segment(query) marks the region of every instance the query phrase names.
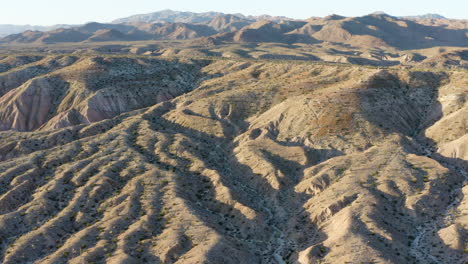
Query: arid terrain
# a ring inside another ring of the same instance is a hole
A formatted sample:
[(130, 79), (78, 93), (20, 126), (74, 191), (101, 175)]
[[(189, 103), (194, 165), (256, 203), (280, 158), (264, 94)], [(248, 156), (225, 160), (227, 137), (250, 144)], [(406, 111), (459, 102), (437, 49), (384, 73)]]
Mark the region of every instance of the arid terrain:
[[(178, 40), (170, 37), (154, 40), (95, 42), (39, 43), (4, 43), (0, 48), (0, 263), (113, 263), (199, 263), (354, 264), (363, 263), (466, 264), (468, 260), (468, 46), (465, 22), (428, 18), (396, 18), (376, 14), (359, 18), (327, 17), (304, 22), (245, 17), (247, 25), (232, 16), (226, 20), (208, 20), (205, 14), (195, 18), (224, 33)], [(148, 15), (121, 20), (117, 23), (137, 23), (141, 28), (152, 24)], [(397, 27), (406, 27), (423, 33), (407, 35), (408, 40), (393, 42), (406, 36)], [(102, 38), (119, 35), (110, 29), (99, 33)], [(157, 32), (170, 32), (168, 23)], [(379, 42), (369, 34), (377, 29)], [(169, 16), (173, 23), (196, 23), (191, 21), (180, 22)], [(31, 33), (20, 33), (22, 40)], [(440, 32), (430, 27), (443, 27)]]
[(283, 17), (262, 16), (258, 17), (245, 16), (238, 14), (176, 12), (169, 10), (119, 19), (111, 23), (99, 23), (93, 22), (82, 25), (58, 25), (42, 31), (29, 30), (0, 38), (0, 50), (12, 54), (37, 52), (82, 55), (99, 55), (103, 54), (124, 55), (130, 54), (157, 57), (200, 57), (233, 58), (313, 61), (375, 66), (421, 67), (426, 68), (468, 68), (468, 20), (461, 20), (441, 18), (430, 18), (435, 15), (405, 18), (391, 16), (384, 13), (375, 13), (360, 17), (347, 17), (332, 15), (322, 18), (313, 17), (305, 20), (294, 20)]

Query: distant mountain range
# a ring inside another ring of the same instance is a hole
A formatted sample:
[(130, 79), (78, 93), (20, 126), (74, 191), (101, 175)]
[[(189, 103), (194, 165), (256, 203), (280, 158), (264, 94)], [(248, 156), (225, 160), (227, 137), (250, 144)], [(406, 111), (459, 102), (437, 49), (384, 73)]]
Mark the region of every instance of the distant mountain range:
[(22, 32), (29, 30), (44, 31), (48, 31), (60, 28), (62, 28), (73, 27), (70, 25), (59, 25), (47, 26), (27, 25), (18, 25), (4, 24), (0, 24), (0, 37), (3, 37), (12, 34), (14, 34)]
[[(212, 20), (217, 17), (222, 16), (229, 15), (224, 13), (218, 12), (207, 12), (201, 13), (187, 12), (168, 10), (164, 10), (146, 14), (140, 14), (114, 20), (112, 23), (129, 23), (142, 22), (146, 23), (161, 22), (169, 22), (194, 23), (206, 23)], [(247, 16), (237, 13), (239, 14), (228, 14), (245, 19), (252, 20), (269, 20), (273, 21), (288, 20), (292, 20), (294, 19), (282, 16), (259, 15), (261, 16)]]
[(109, 24), (97, 23), (90, 23), (79, 26), (72, 26), (64, 25), (47, 28), (35, 28), (1, 38), (0, 43), (25, 43), (48, 44), (66, 42), (140, 41), (147, 40), (182, 40), (199, 39), (197, 43), (215, 44), (225, 42), (237, 42), (242, 43), (253, 42), (302, 43), (315, 44), (324, 42), (331, 43), (340, 43), (357, 47), (392, 47), (402, 49), (411, 49), (438, 46), (468, 46), (468, 26), (461, 20), (438, 19), (443, 16), (431, 14), (415, 17), (409, 17), (399, 18), (379, 12), (360, 17), (346, 17), (334, 15), (323, 18), (311, 18), (307, 20), (296, 20), (283, 17), (262, 16), (258, 17), (239, 15), (228, 15), (215, 12), (201, 13), (183, 12), (164, 10), (164, 11), (118, 19)]
[[(219, 16), (227, 15), (219, 12), (207, 12), (203, 13), (185, 12), (169, 10), (163, 10), (161, 11), (145, 14), (140, 14), (114, 20), (110, 23), (116, 24), (127, 23), (147, 23), (162, 22), (185, 23), (206, 23)], [(63, 24), (49, 26), (29, 25), (0, 24), (0, 38), (8, 35), (20, 33), (26, 31), (49, 31), (61, 28), (69, 28), (74, 26)], [(234, 16), (243, 18), (249, 20), (267, 20), (278, 21), (286, 19), (291, 20), (290, 18), (284, 17), (264, 15), (258, 16), (245, 16), (241, 14), (233, 14)]]
[(404, 16), (400, 18), (413, 19), (449, 19), (441, 15), (437, 14), (424, 14), (426, 15), (409, 16)]
[(146, 14), (140, 14), (114, 20), (112, 23), (127, 23), (142, 22), (146, 23), (157, 22), (170, 22), (193, 23), (200, 23), (207, 22), (217, 16), (224, 15), (223, 13), (217, 12), (196, 13), (190, 12), (185, 12), (169, 10), (164, 10), (160, 11)]

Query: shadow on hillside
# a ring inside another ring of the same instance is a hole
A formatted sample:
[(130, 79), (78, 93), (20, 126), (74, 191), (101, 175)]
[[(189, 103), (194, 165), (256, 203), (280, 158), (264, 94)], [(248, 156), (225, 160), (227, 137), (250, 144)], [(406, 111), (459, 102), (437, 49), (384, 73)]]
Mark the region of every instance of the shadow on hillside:
[(388, 16), (375, 16), (371, 15), (369, 16), (360, 17), (353, 20), (347, 21), (343, 23), (343, 28), (355, 35), (369, 35), (381, 39), (391, 46), (393, 46), (403, 50), (428, 48), (440, 46), (468, 47), (468, 43), (466, 35), (468, 33), (468, 29), (449, 29), (443, 26), (432, 26), (424, 25), (408, 20), (404, 20), (406, 25), (387, 20)]
[[(233, 205), (217, 202), (216, 194), (212, 183), (207, 176), (201, 174), (197, 177), (190, 176), (186, 173), (178, 174), (175, 179), (179, 196), (184, 198), (194, 214), (209, 227), (223, 236), (219, 243), (206, 254), (211, 263), (237, 263), (243, 259), (248, 259), (255, 263), (274, 263), (274, 254), (278, 254), (284, 258), (289, 258), (292, 254), (305, 248), (292, 247), (298, 241), (292, 241), (298, 237), (303, 240), (301, 245), (312, 245), (318, 242), (314, 240), (303, 243), (312, 238), (322, 237), (326, 236), (319, 232), (314, 224), (308, 221), (304, 223), (295, 223), (293, 219), (300, 215), (302, 220), (311, 218), (303, 209), (304, 202), (310, 199), (309, 195), (295, 193), (294, 187), (302, 179), (305, 166), (284, 159), (272, 153), (263, 153), (268, 161), (276, 165), (281, 172), (288, 177), (286, 182), (280, 181), (280, 189), (274, 189), (264, 177), (253, 172), (250, 167), (240, 162), (236, 157), (234, 151), (236, 146), (229, 140), (217, 137), (173, 123), (161, 117), (162, 111), (145, 114), (144, 119), (150, 121), (153, 130), (157, 131), (164, 127), (164, 133), (174, 134), (179, 133), (201, 143), (202, 147), (199, 151), (185, 149), (204, 162), (207, 169), (214, 170), (219, 174), (221, 183), (229, 189), (233, 200), (256, 211), (258, 215), (253, 219), (248, 219), (237, 209)], [(198, 191), (196, 196), (187, 192), (186, 184), (190, 177), (192, 186), (204, 186), (202, 191)], [(280, 232), (284, 238), (284, 244), (279, 241)], [(171, 107), (168, 102), (165, 111), (169, 111)], [(209, 152), (216, 152), (216, 155), (210, 155)]]
[[(437, 148), (437, 143), (425, 136), (425, 130), (430, 127), (443, 117), (442, 106), (437, 99), (439, 95), (438, 89), (444, 84), (444, 80), (448, 77), (446, 73), (420, 72), (409, 72), (409, 81), (401, 81), (398, 76), (383, 71), (383, 74), (377, 75), (368, 83), (366, 88), (359, 94), (364, 108), (363, 114), (366, 120), (383, 129), (385, 134), (399, 134), (409, 137), (401, 140), (406, 152), (421, 156), (426, 156), (438, 162), (454, 174), (447, 174), (455, 184), (448, 186), (446, 195), (445, 208), (452, 204), (457, 207), (456, 197), (462, 197), (461, 188), (466, 180), (462, 170), (468, 168), (468, 161), (456, 158), (445, 157), (434, 152)], [(395, 242), (380, 238), (380, 243), (370, 243), (369, 245), (379, 250), (378, 246), (408, 250), (414, 241), (416, 235), (399, 231), (395, 223), (403, 224), (408, 232), (413, 231), (418, 227), (429, 228), (427, 224), (421, 226), (419, 221), (414, 220), (409, 216), (411, 210), (407, 209), (404, 202), (404, 194), (398, 198), (369, 187), (371, 193), (385, 204), (392, 200), (394, 207), (390, 218), (384, 219), (381, 228), (388, 231), (392, 237), (409, 236), (402, 241), (407, 241), (408, 245), (396, 245)], [(418, 206), (414, 211), (419, 219), (424, 218), (431, 224), (437, 226), (436, 230), (429, 229), (428, 234), (432, 240), (433, 247), (437, 246), (437, 253), (434, 257), (443, 263), (448, 263), (444, 256), (452, 257), (451, 261), (462, 261), (464, 252), (452, 249), (438, 236), (437, 231), (445, 227), (443, 220), (445, 212), (439, 212), (438, 216), (431, 219), (426, 212), (430, 212), (434, 208), (428, 208), (423, 199), (430, 201), (437, 195), (435, 188), (431, 188), (432, 194), (430, 193), (424, 197), (418, 202)], [(417, 93), (416, 89), (422, 89), (425, 96), (429, 96), (433, 104), (426, 104), (421, 101), (421, 93)], [(443, 178), (431, 180), (431, 186), (447, 186)], [(434, 250), (428, 249), (429, 245), (424, 251), (433, 254)], [(416, 263), (422, 260), (410, 259)], [(381, 218), (379, 215), (374, 215), (375, 219)], [(430, 115), (431, 119), (427, 120)]]

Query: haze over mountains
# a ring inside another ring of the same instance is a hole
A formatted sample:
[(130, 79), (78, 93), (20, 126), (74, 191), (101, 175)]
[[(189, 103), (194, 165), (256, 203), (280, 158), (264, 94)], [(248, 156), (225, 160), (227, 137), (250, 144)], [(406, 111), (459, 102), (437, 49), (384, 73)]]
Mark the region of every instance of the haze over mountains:
[(146, 14), (141, 14), (119, 19), (112, 21), (112, 23), (121, 23), (144, 22), (148, 23), (157, 22), (171, 22), (194, 23), (205, 23), (210, 21), (217, 17), (222, 16), (226, 16), (232, 15), (241, 18), (249, 20), (271, 20), (275, 21), (286, 20), (294, 20), (288, 17), (280, 16), (261, 15), (259, 16), (246, 16), (242, 14), (227, 14), (219, 12), (194, 13), (192, 12), (184, 12), (169, 10), (164, 10), (160, 11)]
[[(145, 14), (136, 15), (124, 18), (117, 19), (111, 22), (115, 24), (141, 22), (145, 23), (160, 22), (170, 22), (193, 23), (204, 23), (210, 21), (219, 16), (229, 15), (219, 12), (209, 12), (203, 13), (185, 12), (169, 10), (163, 10), (161, 11)], [(56, 25), (50, 26), (18, 25), (0, 24), (0, 38), (11, 34), (15, 34), (30, 30), (33, 31), (47, 31), (64, 27), (70, 27), (73, 25)], [(261, 16), (245, 16), (241, 14), (234, 14), (232, 15), (250, 20), (269, 19), (278, 21), (282, 19), (291, 20), (286, 17), (278, 17), (265, 15)]]
[[(397, 18), (381, 13), (377, 13), (362, 17), (350, 18), (335, 16), (331, 16), (324, 18), (312, 18), (308, 20), (294, 20), (283, 17), (259, 16), (261, 17), (244, 16), (240, 14), (230, 15), (214, 12), (203, 13), (181, 12), (165, 10), (164, 11), (118, 19), (111, 24), (91, 23), (81, 26), (62, 28), (46, 31), (29, 30), (22, 33), (11, 35), (0, 39), (1, 43), (30, 43), (45, 44), (65, 42), (110, 41), (173, 40), (193, 39), (203, 37), (212, 37), (218, 41), (241, 42), (275, 42), (290, 43), (301, 42), (306, 43), (329, 42), (337, 42), (361, 46), (380, 46), (385, 45), (405, 49), (438, 46), (467, 46), (467, 25), (466, 21), (459, 23), (433, 15), (405, 18)], [(418, 23), (418, 19), (428, 19), (432, 20), (436, 17), (445, 27), (429, 25), (422, 23)]]
[(67, 28), (72, 26), (70, 25), (62, 25), (44, 26), (24, 25), (16, 25), (4, 24), (0, 24), (0, 37), (3, 37), (8, 35), (15, 34), (30, 30), (35, 31), (47, 31), (60, 28)]
[(441, 15), (437, 14), (424, 14), (426, 15), (409, 16), (402, 16), (402, 18), (413, 19), (447, 19), (447, 18)]

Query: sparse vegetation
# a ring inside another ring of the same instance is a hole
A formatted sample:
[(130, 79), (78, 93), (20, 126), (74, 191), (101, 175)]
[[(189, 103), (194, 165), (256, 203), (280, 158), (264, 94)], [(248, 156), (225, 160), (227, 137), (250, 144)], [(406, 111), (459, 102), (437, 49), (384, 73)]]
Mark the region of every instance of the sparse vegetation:
[[(22, 132), (10, 130), (0, 132), (0, 234), (7, 236), (0, 244), (1, 263), (62, 263), (67, 261), (104, 262), (118, 261), (195, 263), (200, 260), (216, 263), (270, 263), (280, 258), (287, 263), (304, 257), (312, 263), (381, 262), (391, 259), (398, 263), (424, 263), (433, 258), (443, 263), (455, 263), (465, 257), (466, 249), (452, 246), (450, 241), (461, 238), (467, 196), (459, 195), (465, 182), (462, 170), (466, 158), (458, 147), (464, 145), (465, 126), (450, 127), (452, 118), (465, 123), (465, 101), (466, 73), (462, 70), (421, 71), (417, 69), (382, 68), (318, 62), (243, 58), (230, 59), (213, 57), (185, 58), (178, 57), (158, 58), (128, 55), (79, 55), (64, 54), (25, 58), (24, 68), (10, 67), (0, 78), (34, 65), (44, 67), (48, 72), (32, 73), (1, 91), (18, 93), (15, 100), (32, 91), (57, 93), (42, 120), (30, 113), (33, 108), (18, 112), (16, 121), (0, 115), (5, 128), (21, 127)], [(261, 43), (253, 50), (290, 49), (287, 45)], [(9, 101), (0, 105), (5, 110), (28, 104), (22, 101)], [(57, 68), (46, 65), (61, 58), (71, 58), (67, 63)], [(0, 65), (16, 58), (0, 59)], [(229, 47), (246, 48), (239, 43)], [(454, 134), (447, 141), (447, 130)], [(426, 114), (440, 109), (441, 113)]]

